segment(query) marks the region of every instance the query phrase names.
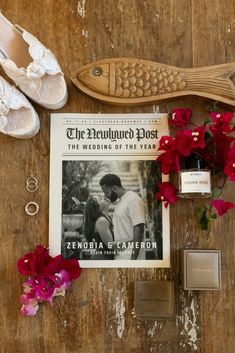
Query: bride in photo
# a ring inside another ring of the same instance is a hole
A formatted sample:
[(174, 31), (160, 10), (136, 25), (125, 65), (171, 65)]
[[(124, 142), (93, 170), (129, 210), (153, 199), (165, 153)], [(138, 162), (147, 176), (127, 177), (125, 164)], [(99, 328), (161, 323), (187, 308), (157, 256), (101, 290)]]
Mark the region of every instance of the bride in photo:
[(108, 212), (110, 204), (110, 200), (104, 197), (98, 198), (90, 196), (86, 203), (84, 215), (85, 215), (84, 228), (84, 233), (86, 241), (90, 242), (94, 241), (97, 248), (94, 253), (91, 257), (91, 260), (114, 260), (114, 254), (113, 245), (114, 247), (113, 227), (112, 220)]

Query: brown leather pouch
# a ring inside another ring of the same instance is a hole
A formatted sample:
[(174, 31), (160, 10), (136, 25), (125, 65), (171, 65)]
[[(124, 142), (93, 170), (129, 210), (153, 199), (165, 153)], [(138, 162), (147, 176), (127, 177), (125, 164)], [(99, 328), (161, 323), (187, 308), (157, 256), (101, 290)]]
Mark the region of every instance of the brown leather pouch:
[(135, 315), (139, 320), (146, 320), (167, 319), (172, 318), (174, 313), (174, 281), (156, 280), (152, 280), (150, 281), (135, 281), (134, 305), (134, 309)]

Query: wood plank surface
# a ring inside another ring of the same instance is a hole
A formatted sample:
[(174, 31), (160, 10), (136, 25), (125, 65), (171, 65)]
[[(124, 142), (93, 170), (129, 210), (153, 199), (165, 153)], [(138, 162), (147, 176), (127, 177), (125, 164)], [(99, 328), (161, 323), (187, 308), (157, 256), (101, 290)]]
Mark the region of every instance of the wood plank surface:
[[(16, 273), (16, 262), (24, 253), (32, 251), (36, 244), (48, 244), (49, 165), (50, 151), (50, 111), (34, 104), (41, 120), (41, 129), (37, 136), (29, 140), (19, 140), (0, 134), (0, 178), (1, 182), (0, 197), (0, 227), (1, 241), (0, 254), (1, 258), (0, 271), (0, 353), (96, 353), (124, 352), (141, 353), (187, 353), (191, 352), (210, 353), (232, 353), (235, 349), (234, 304), (235, 242), (233, 233), (235, 228), (234, 211), (217, 221), (209, 234), (199, 230), (195, 219), (196, 211), (192, 202), (183, 200), (171, 209), (171, 269), (96, 269), (84, 270), (80, 280), (74, 283), (64, 298), (58, 299), (63, 315), (64, 326), (53, 310), (47, 304), (42, 305), (36, 317), (30, 318), (21, 316), (19, 299), (22, 289), (23, 278)], [(31, 32), (53, 51), (62, 67), (69, 89), (69, 102), (59, 112), (91, 112), (114, 113), (166, 111), (176, 106), (191, 106), (200, 117), (205, 117), (208, 101), (198, 98), (187, 97), (156, 106), (124, 108), (108, 106), (80, 93), (69, 79), (69, 74), (82, 65), (101, 59), (115, 57), (134, 57), (184, 67), (218, 64), (233, 61), (235, 57), (235, 5), (233, 0), (202, 0), (145, 0), (23, 0), (0, 0), (0, 10), (10, 20)], [(179, 260), (179, 248), (220, 248), (222, 252), (222, 290), (217, 292), (183, 291), (180, 281)], [(175, 303), (176, 307), (174, 320), (141, 322), (132, 317), (133, 299), (133, 287), (135, 279), (173, 279), (176, 287)], [(25, 188), (26, 180), (31, 174), (39, 179), (39, 189), (31, 195)], [(36, 201), (40, 207), (38, 216), (28, 217), (23, 209), (28, 201)], [(225, 187), (224, 196), (235, 201), (235, 186), (230, 184)]]
[[(202, 344), (203, 352), (233, 352), (235, 348), (235, 323), (234, 325), (235, 313), (234, 299), (235, 297), (234, 276), (235, 260), (235, 242), (234, 235), (235, 225), (234, 214), (227, 215), (214, 225), (206, 243), (201, 236), (199, 242), (200, 246), (205, 246), (212, 248), (220, 249), (222, 256), (222, 291), (216, 293), (206, 292), (201, 294), (201, 330), (203, 333), (203, 340)], [(193, 47), (193, 66), (213, 65), (231, 62), (235, 61), (235, 24), (234, 20), (235, 10), (235, 5), (234, 1), (225, 0), (222, 4), (219, 0), (211, 1), (200, 1), (193, 1), (192, 12), (192, 23), (193, 35), (192, 39)], [(235, 200), (234, 193), (235, 189), (232, 183), (227, 183), (223, 195), (224, 200), (229, 199)]]

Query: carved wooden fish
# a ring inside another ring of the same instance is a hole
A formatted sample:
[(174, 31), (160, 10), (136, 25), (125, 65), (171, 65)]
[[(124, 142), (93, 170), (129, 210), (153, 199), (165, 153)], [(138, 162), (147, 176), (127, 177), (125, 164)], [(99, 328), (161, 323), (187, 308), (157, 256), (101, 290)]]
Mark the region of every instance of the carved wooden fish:
[(190, 69), (186, 68), (180, 68), (150, 61), (128, 58), (113, 58), (99, 61), (93, 64), (89, 64), (80, 68), (70, 77), (74, 84), (82, 91), (91, 96), (104, 102), (116, 105), (136, 105), (153, 103), (176, 97), (188, 95), (194, 95), (204, 97), (223, 102), (230, 105), (235, 106), (235, 62), (231, 63)]

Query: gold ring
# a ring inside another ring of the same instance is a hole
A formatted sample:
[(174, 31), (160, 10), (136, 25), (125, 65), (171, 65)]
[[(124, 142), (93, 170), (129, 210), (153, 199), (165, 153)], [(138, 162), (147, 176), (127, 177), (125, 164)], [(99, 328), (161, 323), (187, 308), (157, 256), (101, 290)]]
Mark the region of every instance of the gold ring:
[(35, 202), (28, 202), (25, 207), (25, 209), (26, 213), (30, 216), (33, 216), (37, 214), (39, 210), (39, 205)]
[(37, 190), (38, 186), (38, 179), (36, 177), (32, 176), (31, 176), (27, 178), (26, 183), (26, 188), (29, 192), (33, 192)]
[(38, 184), (38, 179), (36, 178), (37, 177), (31, 176), (27, 178), (26, 182), (27, 184), (31, 183)]
[(26, 186), (27, 190), (27, 191), (31, 192), (35, 192), (37, 190), (38, 186), (36, 185), (31, 185), (33, 186), (28, 185)]

